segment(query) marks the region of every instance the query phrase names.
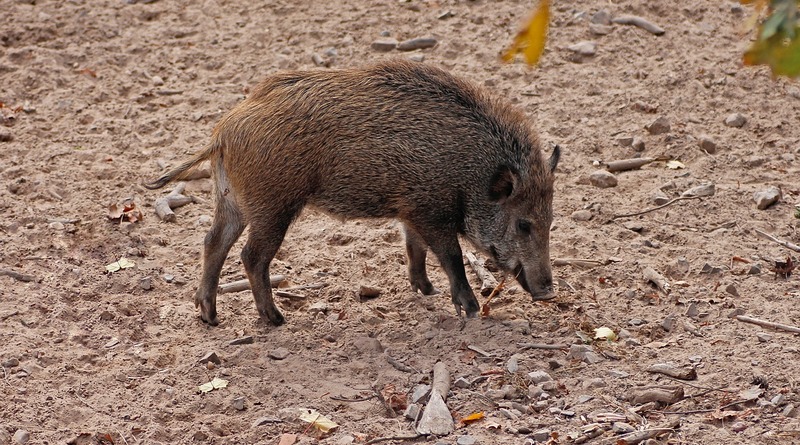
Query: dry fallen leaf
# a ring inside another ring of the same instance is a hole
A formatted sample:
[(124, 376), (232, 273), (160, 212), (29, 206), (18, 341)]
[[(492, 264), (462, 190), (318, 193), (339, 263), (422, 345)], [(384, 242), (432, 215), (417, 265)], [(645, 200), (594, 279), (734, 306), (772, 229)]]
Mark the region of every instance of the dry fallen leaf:
[(297, 436), (298, 435), (294, 434), (285, 433), (280, 436), (279, 444), (277, 445), (294, 445), (297, 440)]
[(679, 161), (675, 160), (671, 160), (666, 162), (666, 167), (670, 169), (684, 169), (685, 165)]
[(484, 419), (486, 413), (482, 412), (476, 412), (462, 418), (460, 421), (462, 423), (467, 424), (471, 423)]
[(215, 377), (213, 380), (198, 387), (202, 393), (207, 393), (215, 389), (225, 388), (228, 384), (228, 380), (220, 379)]
[(118, 260), (105, 266), (107, 271), (107, 272), (111, 273), (116, 272), (123, 269), (131, 268), (135, 266), (135, 262), (131, 261), (124, 257), (123, 257)]
[(594, 339), (598, 339), (612, 341), (616, 341), (617, 336), (613, 330), (609, 328), (605, 327), (602, 327), (594, 329), (595, 335)]
[(536, 10), (524, 27), (519, 31), (509, 49), (501, 55), (502, 60), (506, 62), (512, 61), (517, 54), (522, 53), (527, 64), (532, 66), (536, 64), (544, 50), (549, 22), (549, 0), (540, 0), (539, 4)]
[(315, 410), (309, 409), (300, 409), (300, 414), (299, 419), (312, 424), (312, 425), (323, 433), (327, 433), (339, 427), (338, 425)]

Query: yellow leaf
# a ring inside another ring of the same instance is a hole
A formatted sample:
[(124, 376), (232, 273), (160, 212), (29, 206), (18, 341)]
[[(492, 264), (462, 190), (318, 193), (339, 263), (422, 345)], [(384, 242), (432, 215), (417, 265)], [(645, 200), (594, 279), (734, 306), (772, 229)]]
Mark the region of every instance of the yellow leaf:
[(510, 48), (503, 53), (501, 57), (503, 61), (508, 62), (512, 61), (517, 54), (522, 53), (527, 64), (532, 66), (537, 63), (544, 50), (549, 22), (549, 0), (540, 0), (538, 7), (530, 19), (522, 29), (517, 34)]
[(215, 377), (213, 380), (198, 387), (199, 390), (204, 393), (207, 393), (215, 389), (225, 388), (228, 384), (228, 381), (223, 379), (217, 378)]
[(598, 339), (612, 341), (616, 341), (617, 336), (612, 329), (605, 327), (595, 328), (595, 339)]
[(119, 260), (109, 264), (106, 267), (107, 272), (112, 273), (118, 271), (122, 269), (131, 268), (135, 266), (135, 262), (131, 261), (124, 257), (119, 259)]
[(299, 419), (312, 424), (312, 425), (323, 433), (327, 433), (337, 428), (338, 425), (315, 410), (309, 409), (300, 409), (300, 414)]
[(666, 163), (667, 168), (672, 169), (681, 169), (685, 168), (685, 165), (679, 161), (675, 160), (671, 160)]
[(483, 412), (475, 412), (461, 419), (461, 423), (467, 424), (470, 423), (483, 419), (485, 417), (485, 413)]

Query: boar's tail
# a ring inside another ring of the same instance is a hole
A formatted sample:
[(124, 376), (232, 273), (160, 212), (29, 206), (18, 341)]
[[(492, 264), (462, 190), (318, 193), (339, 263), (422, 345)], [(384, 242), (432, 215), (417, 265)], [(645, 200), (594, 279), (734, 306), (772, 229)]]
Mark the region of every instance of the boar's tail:
[(212, 142), (201, 151), (197, 153), (177, 167), (169, 171), (154, 181), (143, 184), (145, 188), (153, 190), (160, 188), (173, 181), (184, 179), (192, 169), (205, 160), (210, 158), (217, 148), (216, 144)]

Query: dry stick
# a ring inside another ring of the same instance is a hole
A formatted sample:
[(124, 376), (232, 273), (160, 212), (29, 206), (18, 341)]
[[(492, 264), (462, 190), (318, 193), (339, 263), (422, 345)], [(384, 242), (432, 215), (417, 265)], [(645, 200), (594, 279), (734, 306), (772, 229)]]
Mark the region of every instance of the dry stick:
[(466, 252), (466, 256), (469, 263), (482, 283), (480, 292), (482, 296), (488, 296), (497, 285), (497, 281), (493, 274), (485, 268), (483, 262), (480, 262), (476, 256), (470, 252)]
[[(237, 292), (250, 289), (250, 284), (248, 279), (243, 279), (232, 282), (219, 285), (217, 290), (218, 294), (222, 294), (226, 293)], [(285, 280), (285, 275), (270, 275), (270, 283), (272, 287), (276, 287), (279, 283)]]
[(643, 166), (656, 161), (660, 158), (646, 157), (644, 158), (636, 158), (612, 161), (605, 163), (606, 169), (610, 172), (617, 172), (637, 169)]
[(642, 211), (633, 213), (617, 215), (613, 216), (612, 219), (616, 219), (620, 218), (636, 216), (641, 215), (655, 211), (661, 209), (681, 200), (698, 199), (703, 197), (701, 196), (683, 196), (674, 198), (666, 203), (656, 207)]
[(527, 343), (521, 343), (517, 345), (523, 350), (533, 349), (556, 350), (564, 350), (569, 348), (569, 346), (565, 344), (549, 344)]
[(570, 265), (582, 267), (592, 267), (605, 265), (610, 263), (608, 261), (585, 259), (562, 258), (558, 258), (553, 261), (553, 266), (563, 266)]
[(649, 282), (653, 282), (664, 294), (669, 295), (671, 291), (670, 285), (666, 278), (656, 271), (650, 267), (646, 267), (643, 273), (645, 279)]
[(629, 15), (624, 15), (612, 19), (613, 23), (625, 25), (632, 25), (643, 29), (650, 33), (658, 36), (664, 34), (665, 30), (657, 25), (643, 18), (637, 16)]
[(395, 440), (398, 441), (402, 441), (415, 440), (424, 437), (429, 436), (425, 434), (417, 434), (412, 436), (393, 436), (377, 438), (368, 441), (363, 445), (370, 445), (386, 441), (391, 441)]
[(733, 402), (732, 402), (717, 408), (704, 409), (684, 411), (662, 411), (661, 414), (673, 414), (677, 415), (694, 414), (705, 413), (709, 412), (720, 411), (732, 406), (740, 404), (749, 402), (749, 400), (738, 400)]
[(8, 276), (19, 281), (26, 282), (31, 282), (36, 280), (35, 276), (24, 274), (10, 270), (4, 269), (0, 269), (0, 276)]
[(176, 218), (173, 209), (190, 203), (196, 200), (192, 197), (186, 196), (182, 194), (186, 186), (186, 182), (179, 182), (174, 190), (165, 196), (156, 199), (154, 207), (157, 215), (162, 221), (170, 222), (174, 222)]
[(800, 246), (787, 241), (781, 240), (769, 234), (758, 229), (754, 229), (757, 234), (763, 238), (767, 239), (783, 246), (793, 251), (800, 252)]
[(418, 372), (417, 370), (400, 362), (388, 354), (386, 354), (386, 358), (388, 363), (390, 364), (396, 369), (403, 372), (413, 373)]
[(794, 333), (800, 333), (800, 327), (797, 327), (774, 322), (766, 321), (757, 319), (742, 315), (737, 315), (736, 319), (740, 321), (757, 325), (764, 327), (774, 328), (773, 329), (786, 331)]

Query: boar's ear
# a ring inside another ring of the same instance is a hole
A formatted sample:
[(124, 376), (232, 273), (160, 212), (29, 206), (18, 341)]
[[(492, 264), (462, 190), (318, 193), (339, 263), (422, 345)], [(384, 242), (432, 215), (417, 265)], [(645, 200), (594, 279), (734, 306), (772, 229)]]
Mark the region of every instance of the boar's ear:
[(555, 146), (551, 155), (549, 159), (549, 165), (551, 172), (555, 172), (555, 170), (559, 161), (560, 157), (560, 152), (561, 150), (559, 145), (555, 145)]
[(489, 191), (489, 199), (494, 202), (502, 203), (506, 200), (513, 194), (514, 190), (518, 183), (518, 173), (510, 167), (506, 166), (501, 166), (494, 174), (491, 179)]

